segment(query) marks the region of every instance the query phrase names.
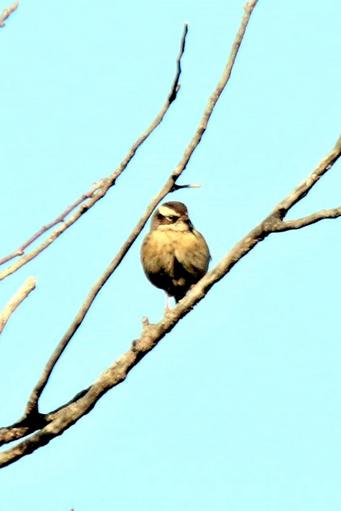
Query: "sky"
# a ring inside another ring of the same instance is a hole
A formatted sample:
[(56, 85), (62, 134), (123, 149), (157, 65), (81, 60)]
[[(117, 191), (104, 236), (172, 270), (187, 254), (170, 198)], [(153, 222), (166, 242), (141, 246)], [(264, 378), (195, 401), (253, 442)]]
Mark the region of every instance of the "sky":
[[(43, 511), (137, 510), (144, 511), (236, 511), (339, 510), (341, 506), (341, 403), (339, 274), (341, 219), (269, 237), (238, 264), (129, 375), (125, 382), (105, 395), (92, 412), (55, 440), (0, 472), (0, 511), (34, 510)], [(0, 142), (2, 191), (0, 205), (2, 224), (0, 256), (6, 255), (90, 188), (93, 183), (112, 172), (160, 109), (171, 87), (183, 24), (190, 23), (179, 95), (158, 130), (144, 144), (115, 187), (97, 205), (36, 259), (1, 283), (0, 304), (1, 309), (29, 275), (37, 277), (37, 288), (10, 319), (0, 340), (0, 424), (6, 426), (21, 417), (27, 398), (51, 353), (87, 295), (181, 157), (198, 124), (205, 105), (222, 72), (244, 9), (242, 0), (205, 2), (201, 0), (125, 2), (23, 2), (0, 32), (1, 64)], [(338, 0), (272, 2), (259, 0), (251, 21), (229, 83), (214, 112), (205, 136), (179, 183), (200, 183), (202, 188), (181, 190), (167, 199), (186, 202), (193, 224), (206, 238), (212, 254), (211, 268), (319, 163), (332, 148), (340, 132), (340, 10)], [(165, 296), (145, 279), (139, 260), (139, 250), (146, 228), (99, 296), (56, 368), (40, 402), (43, 413), (58, 406), (95, 380), (140, 334), (142, 316), (156, 322), (162, 318)], [(341, 165), (340, 161), (290, 214), (290, 219), (341, 204)], [(0, 10), (9, 4), (0, 0)]]

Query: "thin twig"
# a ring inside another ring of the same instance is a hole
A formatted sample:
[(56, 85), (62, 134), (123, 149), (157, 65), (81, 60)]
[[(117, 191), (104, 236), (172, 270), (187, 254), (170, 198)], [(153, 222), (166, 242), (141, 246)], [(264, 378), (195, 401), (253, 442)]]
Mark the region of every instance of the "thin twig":
[(4, 9), (0, 15), (0, 28), (4, 27), (5, 26), (5, 22), (11, 15), (14, 11), (16, 11), (19, 5), (19, 2), (15, 2), (10, 6), (9, 7)]
[(78, 206), (86, 200), (91, 198), (96, 191), (96, 187), (95, 189), (79, 197), (76, 201), (66, 208), (66, 210), (55, 219), (48, 224), (43, 226), (33, 235), (19, 247), (16, 250), (0, 259), (0, 265), (1, 265), (16, 257), (24, 255), (25, 249), (33, 243), (46, 232), (56, 225), (60, 223), (65, 222), (65, 218)]
[(341, 207), (330, 209), (320, 211), (295, 220), (288, 220), (284, 222), (276, 228), (276, 232), (281, 232), (291, 230), (295, 230), (300, 229), (326, 219), (333, 219), (337, 218), (341, 216)]
[(169, 104), (170, 103), (172, 103), (176, 98), (177, 93), (180, 87), (179, 81), (181, 74), (182, 70), (181, 65), (181, 60), (185, 50), (186, 41), (186, 37), (188, 32), (188, 25), (187, 22), (184, 26), (184, 30), (183, 35), (181, 40), (179, 53), (176, 64), (177, 66), (177, 70), (170, 93), (168, 97)]
[[(0, 261), (0, 265), (18, 256), (21, 256), (26, 248), (34, 242), (47, 231), (59, 223), (62, 224), (45, 240), (40, 245), (30, 252), (19, 259), (0, 273), (0, 281), (13, 273), (26, 264), (42, 252), (85, 213), (95, 205), (99, 200), (103, 198), (111, 187), (115, 185), (116, 181), (129, 164), (139, 148), (145, 141), (161, 123), (170, 106), (175, 100), (180, 87), (181, 66), (181, 62), (185, 49), (185, 43), (189, 25), (185, 24), (180, 44), (180, 50), (176, 62), (176, 74), (166, 101), (161, 110), (148, 128), (134, 143), (126, 156), (115, 171), (111, 175), (92, 186), (90, 190), (79, 198), (60, 215), (56, 219), (40, 229), (31, 238), (10, 254), (4, 257)], [(79, 205), (78, 209), (69, 219), (65, 218)]]
[(337, 141), (334, 147), (318, 165), (308, 177), (293, 190), (276, 208), (281, 214), (282, 219), (294, 205), (307, 195), (307, 194), (316, 184), (319, 180), (333, 165), (337, 161), (341, 154), (341, 135)]
[(34, 290), (36, 286), (36, 279), (33, 277), (29, 277), (20, 288), (9, 301), (3, 310), (0, 314), (0, 334), (1, 334), (8, 320), (13, 313), (16, 309), (30, 293), (30, 292)]
[(173, 190), (175, 182), (184, 171), (193, 153), (198, 146), (206, 129), (215, 106), (228, 81), (249, 21), (250, 17), (255, 6), (258, 0), (254, 0), (246, 5), (244, 15), (232, 46), (230, 54), (222, 76), (209, 100), (197, 129), (192, 139), (186, 149), (181, 160), (170, 176), (161, 190), (153, 199), (132, 232), (108, 267), (90, 291), (84, 303), (50, 358), (38, 382), (34, 388), (29, 398), (25, 413), (26, 417), (31, 413), (36, 413), (38, 409), (38, 401), (44, 389), (55, 366), (71, 339), (78, 329), (85, 317), (97, 295), (121, 262), (128, 251), (139, 235), (155, 208), (167, 194)]
[(335, 208), (320, 211), (299, 219), (287, 220), (283, 220), (290, 210), (309, 193), (323, 175), (327, 173), (341, 156), (341, 135), (332, 150), (321, 160), (317, 166), (305, 180), (301, 183), (278, 204), (274, 209), (272, 213), (269, 217), (269, 225), (272, 232), (281, 232), (305, 227), (324, 219), (331, 219), (341, 216), (341, 208)]

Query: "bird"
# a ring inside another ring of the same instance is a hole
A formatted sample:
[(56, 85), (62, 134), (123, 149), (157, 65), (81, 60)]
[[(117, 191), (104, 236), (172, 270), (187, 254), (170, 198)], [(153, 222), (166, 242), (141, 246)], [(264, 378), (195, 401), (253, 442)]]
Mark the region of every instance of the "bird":
[(192, 286), (198, 282), (207, 272), (211, 257), (205, 238), (194, 227), (189, 217), (186, 205), (181, 202), (172, 201), (161, 204), (153, 214), (150, 231), (144, 239), (141, 248), (141, 261), (146, 276), (153, 285), (165, 291), (169, 297), (174, 297), (176, 302), (180, 301)]

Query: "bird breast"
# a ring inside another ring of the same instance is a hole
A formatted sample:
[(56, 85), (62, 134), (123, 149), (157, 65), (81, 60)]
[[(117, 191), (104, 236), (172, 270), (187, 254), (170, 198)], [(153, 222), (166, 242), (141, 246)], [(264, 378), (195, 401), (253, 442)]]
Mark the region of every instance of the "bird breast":
[(150, 232), (145, 239), (142, 248), (142, 259), (145, 272), (150, 277), (154, 274), (162, 272), (174, 278), (175, 262), (179, 263), (187, 273), (198, 275), (198, 280), (207, 270), (210, 256), (207, 245), (201, 234), (194, 230), (178, 231), (171, 229), (162, 229), (158, 228)]

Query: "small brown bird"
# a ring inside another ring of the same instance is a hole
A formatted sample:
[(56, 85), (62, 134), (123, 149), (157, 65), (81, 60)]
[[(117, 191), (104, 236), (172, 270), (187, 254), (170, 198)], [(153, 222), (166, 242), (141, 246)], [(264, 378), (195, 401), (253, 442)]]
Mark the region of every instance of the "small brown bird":
[(144, 240), (141, 249), (141, 261), (146, 275), (153, 285), (166, 291), (169, 296), (173, 296), (177, 302), (183, 298), (189, 289), (205, 275), (208, 269), (210, 254), (207, 244), (203, 236), (195, 230), (188, 216), (187, 206), (180, 202), (172, 201), (161, 204), (152, 217), (151, 230)]

